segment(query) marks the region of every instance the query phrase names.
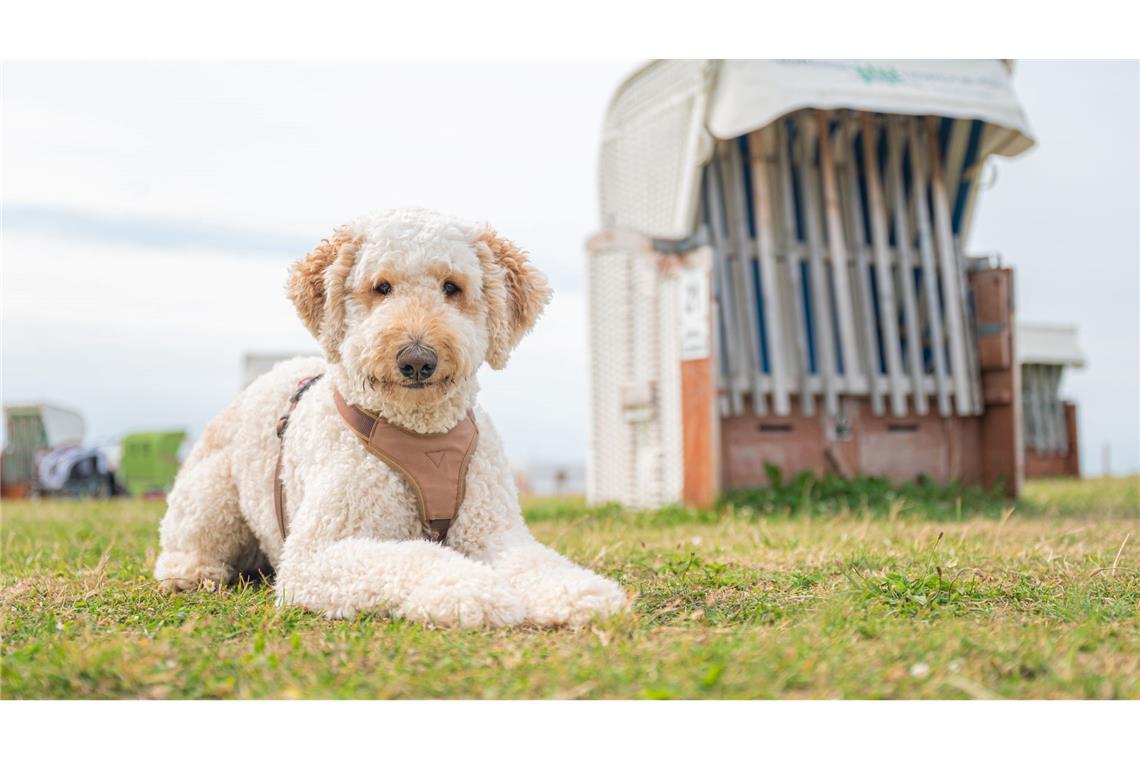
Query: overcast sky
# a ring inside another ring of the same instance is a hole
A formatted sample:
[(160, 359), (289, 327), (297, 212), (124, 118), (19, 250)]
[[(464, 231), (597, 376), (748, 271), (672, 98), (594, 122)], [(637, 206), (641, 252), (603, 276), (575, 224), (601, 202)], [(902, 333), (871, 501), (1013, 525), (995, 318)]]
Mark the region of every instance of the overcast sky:
[[(424, 206), (490, 222), (529, 250), (556, 287), (555, 301), (504, 372), (482, 371), (482, 397), (517, 464), (584, 461), (588, 418), (584, 240), (597, 229), (596, 159), (600, 126), (608, 99), (633, 64), (266, 64), (5, 64), (3, 71), (3, 402), (43, 399), (82, 410), (93, 442), (109, 441), (130, 430), (185, 426), (193, 436), (238, 392), (242, 353), (316, 350), (282, 293), (287, 266), (335, 227), (362, 212), (396, 206)], [(1080, 402), (1084, 467), (1099, 471), (1103, 444), (1111, 443), (1113, 471), (1140, 470), (1140, 80), (1136, 63), (1024, 63), (1018, 65), (1014, 84), (1040, 144), (1016, 160), (997, 159), (997, 183), (981, 197), (970, 251), (999, 253), (1017, 268), (1020, 319), (1077, 323), (1090, 366), (1069, 376), (1065, 389)]]

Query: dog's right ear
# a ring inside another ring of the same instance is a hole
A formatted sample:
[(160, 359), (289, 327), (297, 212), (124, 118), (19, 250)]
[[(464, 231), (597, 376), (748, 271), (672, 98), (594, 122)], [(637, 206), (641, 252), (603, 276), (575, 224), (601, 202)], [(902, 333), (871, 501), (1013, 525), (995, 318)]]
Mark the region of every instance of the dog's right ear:
[(320, 342), (328, 360), (333, 363), (340, 361), (339, 346), (344, 336), (345, 324), (344, 294), (346, 278), (354, 263), (359, 240), (342, 230), (338, 230), (330, 240), (324, 240), (305, 257), (292, 266), (286, 291), (302, 321), (313, 336)]

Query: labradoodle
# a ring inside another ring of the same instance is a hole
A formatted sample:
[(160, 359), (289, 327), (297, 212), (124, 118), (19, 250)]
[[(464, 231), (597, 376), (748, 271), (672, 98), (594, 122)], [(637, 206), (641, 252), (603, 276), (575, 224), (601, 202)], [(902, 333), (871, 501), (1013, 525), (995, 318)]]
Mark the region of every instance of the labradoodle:
[[(267, 565), (274, 569), (277, 604), (294, 604), (336, 619), (371, 611), (438, 626), (578, 625), (626, 608), (627, 596), (618, 584), (583, 568), (534, 540), (523, 520), (511, 469), (490, 418), (475, 405), (477, 368), (484, 362), (499, 370), (552, 296), (545, 277), (531, 265), (522, 251), (489, 228), (421, 210), (399, 210), (363, 217), (341, 228), (293, 266), (286, 290), (304, 324), (320, 343), (323, 359), (298, 358), (280, 363), (250, 386), (206, 428), (178, 475), (160, 531), (161, 549), (154, 575), (169, 592), (217, 588)], [(369, 438), (369, 426), (387, 431), (386, 445)], [(444, 446), (462, 428), (468, 431), (453, 451)], [(427, 460), (451, 475), (434, 477)], [(437, 523), (424, 504), (449, 518)], [(349, 420), (365, 420), (361, 431)]]

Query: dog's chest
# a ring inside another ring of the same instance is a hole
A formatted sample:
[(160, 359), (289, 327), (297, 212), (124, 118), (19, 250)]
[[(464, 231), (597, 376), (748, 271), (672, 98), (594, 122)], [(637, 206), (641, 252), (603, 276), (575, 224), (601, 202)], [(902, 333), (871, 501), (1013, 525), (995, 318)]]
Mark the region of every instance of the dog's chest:
[(339, 419), (301, 408), (290, 430), (290, 438), (286, 443), (286, 459), (289, 465), (285, 483), (289, 507), (296, 508), (307, 502), (321, 513), (312, 515), (317, 533), (329, 538), (368, 537), (383, 540), (398, 540), (421, 537), (423, 532), (418, 503), (412, 486), (398, 471), (369, 452), (358, 439)]
[(350, 465), (342, 475), (346, 519), (352, 524), (354, 534), (364, 534), (381, 539), (401, 539), (419, 537), (422, 533), (422, 522), (418, 503), (412, 484), (392, 466), (371, 454), (355, 439), (356, 449)]

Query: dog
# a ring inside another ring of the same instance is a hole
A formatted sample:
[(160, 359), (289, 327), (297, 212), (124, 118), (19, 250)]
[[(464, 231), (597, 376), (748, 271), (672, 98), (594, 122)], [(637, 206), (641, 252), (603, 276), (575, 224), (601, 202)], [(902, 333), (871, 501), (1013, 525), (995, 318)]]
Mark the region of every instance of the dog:
[[(286, 290), (301, 320), (319, 343), (324, 357), (285, 360), (252, 383), (206, 429), (177, 475), (161, 525), (155, 575), (164, 591), (217, 589), (246, 574), (273, 571), (277, 605), (297, 605), (330, 618), (353, 618), (362, 613), (384, 614), (438, 627), (577, 626), (627, 609), (630, 600), (618, 584), (587, 570), (539, 543), (525, 526), (510, 466), (490, 418), (475, 405), (479, 366), (503, 369), (513, 348), (534, 325), (553, 292), (522, 250), (486, 226), (415, 208), (368, 215), (341, 227), (291, 268)], [(453, 521), (440, 536), (424, 518), (424, 489), (395, 461), (407, 452), (389, 451), (387, 461), (347, 421), (346, 413), (398, 431), (396, 441), (447, 435), (463, 423), (478, 430), (458, 478), (461, 498)], [(274, 501), (278, 481), (284, 498)]]

